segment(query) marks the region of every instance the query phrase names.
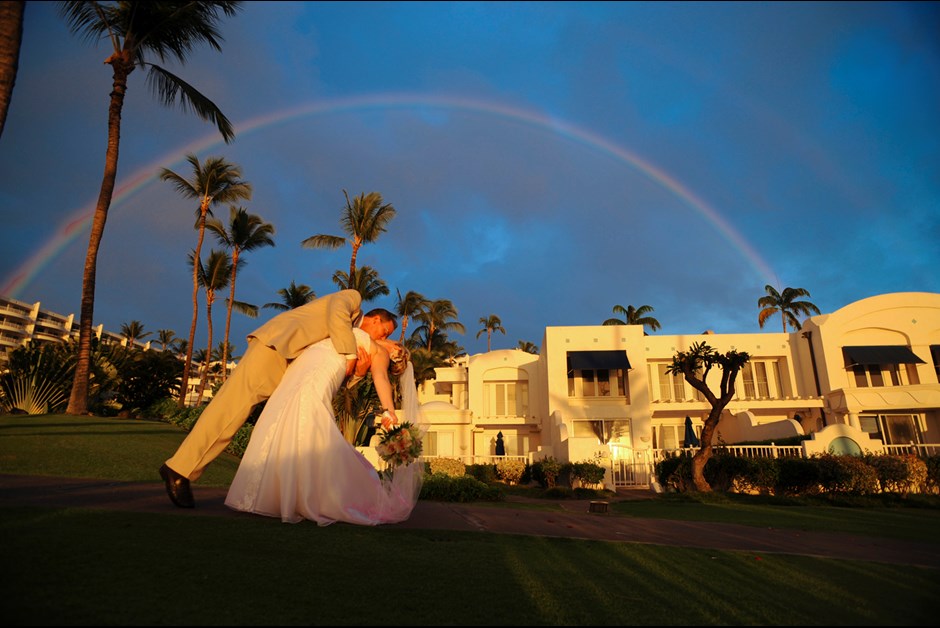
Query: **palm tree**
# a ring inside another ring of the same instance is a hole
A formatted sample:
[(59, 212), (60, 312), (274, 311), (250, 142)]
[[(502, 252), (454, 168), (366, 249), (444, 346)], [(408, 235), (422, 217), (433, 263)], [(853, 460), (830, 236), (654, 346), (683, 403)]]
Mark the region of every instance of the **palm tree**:
[[(161, 180), (170, 182), (182, 196), (198, 200), (195, 227), (198, 231), (197, 243), (194, 254), (196, 259), (201, 259), (201, 248), (204, 238), (208, 216), (211, 215), (211, 206), (216, 203), (232, 202), (242, 199), (250, 199), (252, 192), (251, 184), (241, 180), (241, 169), (220, 157), (209, 157), (203, 165), (195, 154), (188, 154), (187, 159), (193, 170), (192, 179), (188, 180), (174, 172), (165, 168), (161, 170)], [(199, 281), (197, 268), (194, 264), (192, 299), (193, 307), (187, 357), (184, 365), (183, 382), (188, 381), (192, 359), (191, 355), (198, 317), (198, 301)], [(181, 408), (185, 402), (182, 395), (179, 401)]]
[(25, 0), (13, 0), (0, 3), (0, 136), (2, 136), (16, 78), (22, 37)]
[(423, 337), (426, 347), (430, 351), (435, 341), (436, 336), (442, 334), (446, 337), (446, 332), (451, 330), (463, 334), (466, 328), (457, 320), (458, 311), (450, 300), (442, 299), (431, 301), (417, 314), (412, 317), (422, 324), (412, 332), (412, 338)]
[(478, 322), (484, 327), (480, 330), (479, 330), (476, 336), (478, 338), (484, 333), (486, 333), (487, 339), (487, 352), (491, 351), (491, 336), (493, 332), (498, 331), (502, 332), (505, 336), (506, 332), (501, 323), (501, 319), (496, 314), (492, 314), (487, 317), (481, 317)]
[(382, 295), (388, 295), (390, 291), (385, 282), (378, 277), (378, 272), (369, 266), (364, 266), (355, 270), (350, 281), (349, 275), (343, 271), (337, 269), (332, 278), (333, 282), (337, 285), (340, 290), (349, 289), (357, 290), (361, 294), (363, 302), (367, 302), (372, 301)]
[[(655, 331), (661, 328), (659, 321), (655, 318), (647, 315), (654, 311), (654, 308), (648, 305), (644, 305), (637, 308), (629, 304), (626, 308), (620, 305), (615, 305), (612, 310), (614, 314), (618, 314), (624, 317), (624, 320), (612, 318), (606, 320), (601, 324), (606, 325), (641, 325), (645, 327), (649, 327), (651, 331)], [(644, 328), (644, 335), (648, 335), (645, 330)]]
[(362, 193), (351, 203), (345, 188), (343, 192), (346, 199), (346, 204), (340, 222), (341, 226), (347, 237), (320, 234), (304, 239), (301, 244), (305, 248), (319, 248), (336, 249), (348, 243), (352, 246), (352, 251), (347, 278), (356, 276), (356, 260), (359, 249), (363, 244), (374, 242), (382, 233), (386, 232), (386, 226), (396, 214), (395, 208), (390, 204), (384, 204), (382, 196), (378, 192)]
[(517, 348), (528, 353), (537, 354), (539, 353), (539, 349), (537, 345), (529, 341), (519, 340)]
[(67, 414), (78, 415), (87, 414), (97, 258), (117, 178), (122, 112), (130, 74), (139, 67), (148, 71), (148, 80), (160, 102), (168, 106), (177, 104), (177, 97), (181, 107), (216, 125), (226, 143), (234, 139), (233, 127), (217, 106), (183, 80), (159, 66), (145, 61), (148, 54), (156, 55), (162, 62), (171, 56), (183, 65), (196, 44), (205, 43), (219, 51), (221, 38), (217, 28), (220, 15), (234, 16), (242, 3), (233, 1), (203, 2), (175, 2), (128, 0), (104, 4), (99, 2), (64, 2), (59, 4), (59, 11), (67, 21), (72, 32), (92, 42), (109, 41), (113, 46), (113, 52), (104, 62), (111, 67), (113, 79), (108, 110), (108, 136), (104, 174), (94, 214), (83, 273), (79, 331), (78, 359)]
[[(217, 239), (231, 254), (230, 296), (227, 300), (227, 308), (225, 332), (222, 346), (226, 349), (229, 345), (231, 314), (234, 308), (238, 307), (239, 303), (235, 301), (236, 275), (239, 269), (239, 258), (241, 253), (265, 246), (274, 246), (273, 235), (275, 230), (272, 224), (264, 222), (258, 215), (248, 213), (244, 208), (232, 205), (230, 209), (230, 217), (227, 230), (220, 220), (214, 218), (206, 222), (206, 228), (216, 235)], [(228, 356), (224, 349), (221, 358), (223, 365), (227, 364)], [(227, 369), (223, 369), (222, 381), (227, 378)], [(257, 308), (254, 308), (254, 316), (257, 316)], [(241, 312), (251, 314), (244, 309), (240, 309)]]
[(121, 336), (126, 339), (125, 354), (134, 346), (137, 341), (152, 335), (152, 332), (144, 332), (144, 326), (139, 320), (133, 320), (128, 323), (122, 324), (121, 331)]
[(801, 328), (801, 324), (796, 315), (808, 316), (821, 313), (816, 305), (808, 301), (796, 301), (796, 297), (811, 297), (810, 293), (806, 290), (801, 288), (785, 288), (781, 294), (769, 284), (764, 287), (768, 295), (761, 297), (758, 301), (758, 306), (762, 308), (759, 313), (758, 321), (761, 329), (769, 317), (778, 312), (782, 313), (783, 333), (786, 333), (788, 323), (798, 332)]
[(292, 279), (289, 287), (278, 290), (278, 294), (281, 295), (282, 303), (272, 302), (264, 304), (261, 308), (268, 308), (285, 311), (302, 306), (316, 298), (315, 292), (308, 286), (303, 284), (297, 286)]
[(401, 319), (401, 330), (399, 342), (404, 345), (406, 331), (409, 322), (409, 318), (412, 318), (430, 305), (430, 301), (419, 293), (412, 291), (407, 292), (404, 298), (398, 290), (397, 293), (398, 297), (396, 305), (396, 313)]
[(177, 339), (173, 330), (167, 329), (161, 329), (157, 331), (158, 337), (158, 341), (161, 345), (162, 350), (166, 351), (168, 347), (172, 347)]
[[(231, 263), (227, 254), (217, 250), (211, 250), (206, 264), (196, 263), (195, 253), (190, 253), (190, 263), (197, 267), (197, 274), (200, 284), (204, 288), (206, 296), (206, 313), (208, 329), (208, 338), (206, 354), (211, 360), (213, 335), (212, 312), (212, 306), (216, 297), (216, 292), (227, 287), (231, 272)], [(208, 368), (203, 371), (198, 392), (196, 405), (201, 404), (207, 380)], [(185, 377), (183, 381), (189, 381)]]

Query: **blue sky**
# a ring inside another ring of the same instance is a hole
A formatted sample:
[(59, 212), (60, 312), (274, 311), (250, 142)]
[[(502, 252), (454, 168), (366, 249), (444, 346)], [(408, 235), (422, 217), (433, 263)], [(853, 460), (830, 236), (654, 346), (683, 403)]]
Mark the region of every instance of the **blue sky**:
[[(185, 66), (165, 65), (212, 99), (235, 125), (236, 140), (225, 146), (212, 126), (187, 113), (157, 105), (141, 72), (132, 73), (124, 109), (118, 183), (98, 260), (95, 322), (115, 331), (131, 319), (187, 337), (192, 305), (187, 253), (195, 247), (194, 206), (156, 178), (162, 166), (189, 176), (185, 155), (221, 156), (241, 167), (255, 194), (242, 206), (276, 226), (275, 246), (246, 254), (236, 298), (259, 305), (279, 299), (276, 291), (296, 281), (324, 294), (335, 290), (332, 274), (348, 266), (350, 250), (304, 250), (300, 240), (319, 233), (343, 235), (339, 223), (345, 196), (376, 191), (399, 212), (386, 234), (360, 252), (359, 263), (375, 267), (392, 293), (366, 305), (393, 308), (396, 290), (452, 300), (468, 333), (452, 335), (471, 355), (487, 348), (479, 318), (496, 314), (507, 332), (493, 337), (493, 349), (515, 347), (521, 339), (540, 345), (545, 326), (600, 324), (619, 305), (651, 305), (664, 334), (759, 332), (757, 303), (766, 286), (806, 288), (824, 314), (867, 296), (895, 292), (940, 292), (940, 4), (929, 2), (740, 3), (610, 2), (381, 3), (246, 2), (240, 15), (222, 22), (222, 53), (200, 48)], [(111, 76), (106, 45), (95, 47), (68, 32), (53, 3), (28, 2), (18, 76), (0, 147), (0, 280), (6, 295), (77, 316), (91, 213), (102, 180)], [(246, 334), (275, 314), (264, 308), (257, 320), (234, 314), (231, 340), (241, 352)], [(223, 337), (224, 306), (215, 305), (214, 345)], [(207, 325), (201, 316), (195, 346), (205, 345)], [(781, 330), (775, 315), (763, 331)]]

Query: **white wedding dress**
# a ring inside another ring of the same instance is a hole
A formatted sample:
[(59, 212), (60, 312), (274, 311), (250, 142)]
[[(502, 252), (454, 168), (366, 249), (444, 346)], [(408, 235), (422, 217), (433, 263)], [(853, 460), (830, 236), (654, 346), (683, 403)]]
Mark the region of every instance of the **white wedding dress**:
[[(307, 348), (290, 366), (259, 417), (224, 503), (235, 510), (282, 518), (283, 522), (295, 523), (307, 519), (323, 526), (339, 521), (362, 525), (374, 525), (404, 521), (409, 517), (417, 501), (423, 477), (424, 465), (421, 461), (396, 469), (391, 480), (381, 476), (368, 460), (345, 439), (335, 421), (332, 400), (345, 375), (346, 359), (338, 354), (328, 338)], [(411, 363), (401, 378), (404, 409), (398, 420), (420, 424)], [(372, 341), (365, 331), (355, 328), (357, 343), (369, 350)]]

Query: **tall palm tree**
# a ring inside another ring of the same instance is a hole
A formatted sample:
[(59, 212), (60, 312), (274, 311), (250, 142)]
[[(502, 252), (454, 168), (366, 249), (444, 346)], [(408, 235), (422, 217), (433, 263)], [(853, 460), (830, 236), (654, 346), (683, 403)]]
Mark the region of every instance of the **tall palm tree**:
[(110, 95), (108, 119), (108, 137), (104, 173), (94, 215), (83, 273), (80, 314), (78, 359), (67, 414), (87, 414), (97, 258), (116, 182), (123, 107), (130, 74), (139, 67), (148, 71), (148, 80), (160, 102), (168, 106), (177, 104), (216, 125), (226, 143), (234, 139), (233, 127), (217, 106), (186, 82), (159, 66), (145, 61), (151, 53), (164, 62), (170, 56), (183, 65), (196, 45), (204, 43), (220, 51), (221, 38), (217, 26), (221, 15), (234, 16), (242, 3), (233, 1), (203, 2), (170, 2), (143, 0), (128, 0), (119, 2), (59, 2), (59, 12), (66, 20), (72, 32), (91, 42), (109, 41), (114, 48), (104, 63), (111, 66), (113, 80)]
[(316, 298), (315, 292), (308, 286), (304, 284), (296, 285), (293, 279), (288, 287), (277, 290), (279, 295), (281, 295), (282, 302), (273, 302), (265, 303), (261, 308), (268, 308), (281, 311), (285, 311), (302, 306)]
[(436, 335), (441, 334), (446, 335), (446, 331), (455, 331), (461, 334), (465, 333), (465, 327), (457, 320), (458, 312), (452, 301), (445, 299), (433, 300), (417, 314), (412, 318), (422, 324), (412, 332), (412, 337), (423, 337), (427, 349), (431, 351)]
[(484, 327), (479, 330), (476, 336), (478, 338), (484, 333), (486, 333), (487, 339), (487, 352), (491, 351), (491, 337), (493, 332), (498, 331), (502, 332), (505, 336), (506, 332), (501, 323), (501, 319), (496, 314), (492, 314), (487, 317), (481, 317), (478, 322)]
[[(227, 229), (220, 220), (214, 218), (207, 221), (206, 228), (216, 235), (218, 242), (231, 253), (230, 295), (227, 301), (226, 326), (222, 346), (226, 349), (229, 345), (231, 314), (238, 304), (235, 299), (236, 275), (239, 269), (239, 260), (241, 253), (262, 247), (275, 245), (272, 237), (275, 232), (273, 225), (265, 222), (257, 215), (248, 213), (246, 209), (232, 205)], [(224, 366), (228, 361), (228, 356), (223, 349), (221, 360)], [(227, 369), (223, 369), (222, 381), (227, 378)], [(257, 307), (253, 313), (257, 317)], [(243, 313), (247, 313), (245, 309), (239, 309)]]
[(315, 235), (305, 239), (301, 243), (304, 248), (317, 248), (338, 249), (347, 243), (351, 245), (352, 251), (347, 278), (356, 276), (356, 262), (358, 251), (363, 244), (374, 242), (382, 233), (386, 232), (386, 226), (396, 214), (395, 208), (390, 204), (383, 203), (383, 198), (379, 192), (362, 193), (351, 202), (345, 189), (343, 191), (346, 201), (340, 222), (341, 226), (347, 237), (322, 234)]
[[(183, 197), (198, 200), (195, 228), (198, 230), (197, 243), (194, 254), (196, 259), (201, 259), (201, 248), (204, 238), (207, 220), (213, 204), (230, 202), (251, 198), (252, 188), (248, 182), (241, 180), (241, 171), (239, 167), (228, 162), (222, 157), (208, 157), (204, 164), (200, 164), (198, 157), (190, 153), (187, 157), (193, 171), (192, 178), (188, 180), (176, 173), (165, 168), (161, 170), (161, 179), (171, 183)], [(187, 357), (184, 364), (183, 381), (188, 381), (189, 373), (191, 368), (193, 343), (198, 319), (198, 303), (199, 281), (197, 268), (194, 264), (192, 299), (193, 307)], [(181, 395), (179, 402), (181, 408), (184, 404), (185, 400)]]
[(129, 322), (121, 325), (121, 336), (126, 339), (125, 353), (129, 352), (136, 342), (152, 335), (152, 332), (145, 332), (143, 323), (137, 320), (133, 320)]
[(0, 1), (0, 136), (2, 136), (16, 78), (23, 30), (23, 21), (25, 5), (25, 0)]
[[(647, 315), (654, 311), (654, 308), (648, 305), (643, 305), (637, 308), (629, 304), (626, 308), (620, 305), (615, 305), (612, 310), (614, 314), (622, 315), (625, 319), (611, 318), (604, 321), (602, 325), (641, 325), (645, 327), (649, 327), (650, 331), (655, 331), (661, 328), (659, 321), (655, 318)], [(644, 335), (648, 335), (645, 330), (644, 328)]]
[(401, 329), (399, 342), (404, 344), (406, 331), (410, 319), (430, 305), (430, 301), (419, 293), (412, 291), (407, 292), (404, 297), (397, 291), (396, 313), (401, 318)]
[[(206, 297), (206, 313), (208, 329), (208, 339), (206, 353), (211, 359), (213, 338), (212, 307), (218, 291), (227, 287), (230, 279), (231, 265), (228, 255), (224, 252), (216, 250), (211, 250), (207, 261), (204, 266), (199, 259), (197, 264), (194, 252), (190, 254), (190, 261), (196, 267), (200, 285), (204, 288)], [(202, 374), (196, 404), (199, 405), (202, 401), (208, 374), (208, 367)]]
[(169, 329), (161, 329), (157, 331), (158, 337), (158, 341), (161, 345), (162, 351), (167, 351), (168, 347), (172, 347), (177, 339), (174, 331)]
[(797, 331), (801, 329), (801, 324), (796, 315), (809, 316), (813, 314), (821, 313), (816, 305), (808, 301), (795, 301), (799, 297), (811, 297), (810, 293), (802, 288), (785, 288), (781, 294), (770, 285), (766, 285), (765, 290), (768, 294), (758, 299), (758, 305), (761, 309), (759, 313), (758, 321), (761, 329), (769, 317), (778, 312), (782, 313), (783, 333), (786, 333), (788, 322)]
[(355, 270), (351, 277), (344, 271), (337, 270), (332, 277), (333, 282), (337, 285), (340, 290), (349, 289), (357, 290), (360, 294), (363, 302), (370, 302), (382, 295), (388, 295), (390, 291), (385, 282), (379, 278), (377, 271), (369, 266), (364, 266)]

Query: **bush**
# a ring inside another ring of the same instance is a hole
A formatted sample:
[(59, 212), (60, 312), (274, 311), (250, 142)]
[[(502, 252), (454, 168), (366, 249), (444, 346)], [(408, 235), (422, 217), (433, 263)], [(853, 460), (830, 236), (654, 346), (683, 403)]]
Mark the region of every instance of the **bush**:
[(495, 465), (491, 464), (472, 464), (466, 466), (466, 474), (484, 483), (489, 484), (495, 483), (497, 480), (497, 473)]
[(419, 499), (438, 501), (459, 502), (486, 501), (501, 501), (505, 498), (503, 493), (496, 485), (488, 485), (470, 476), (455, 477), (442, 473), (435, 473), (425, 477)]
[(940, 455), (935, 455), (933, 456), (929, 456), (924, 459), (926, 466), (926, 490), (932, 493), (936, 493), (940, 492)]
[(442, 474), (452, 477), (461, 477), (465, 475), (467, 470), (465, 463), (459, 460), (451, 458), (434, 457), (426, 459), (427, 471), (429, 475)]
[(858, 495), (870, 495), (879, 491), (878, 480), (876, 470), (859, 457), (848, 455), (842, 455), (822, 454), (813, 458), (819, 466), (820, 483), (824, 491), (831, 493)]
[(525, 461), (518, 459), (501, 459), (496, 464), (496, 475), (502, 480), (511, 485), (519, 483), (525, 470)]
[(582, 486), (590, 486), (602, 484), (605, 474), (605, 468), (594, 462), (576, 462), (571, 465), (571, 478), (580, 481)]
[(881, 492), (886, 492), (906, 494), (923, 490), (926, 484), (927, 476), (927, 466), (925, 462), (916, 456), (908, 454), (904, 455), (876, 455), (868, 454), (862, 459), (875, 470), (878, 483)]
[(534, 480), (544, 488), (553, 488), (556, 484), (563, 465), (553, 457), (550, 456), (535, 462), (532, 466), (532, 475)]
[(774, 490), (775, 494), (791, 496), (800, 495), (811, 495), (819, 493), (820, 477), (820, 468), (814, 459), (788, 457), (777, 459), (777, 476)]
[(679, 455), (666, 458), (656, 463), (655, 468), (655, 473), (658, 481), (665, 491), (686, 492), (692, 485), (691, 455), (686, 452)]

